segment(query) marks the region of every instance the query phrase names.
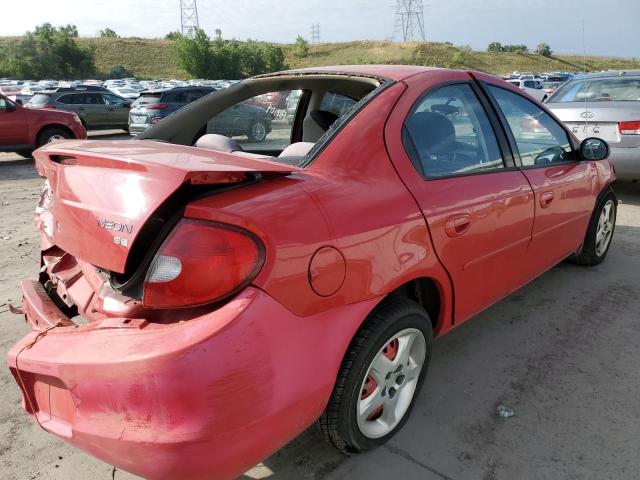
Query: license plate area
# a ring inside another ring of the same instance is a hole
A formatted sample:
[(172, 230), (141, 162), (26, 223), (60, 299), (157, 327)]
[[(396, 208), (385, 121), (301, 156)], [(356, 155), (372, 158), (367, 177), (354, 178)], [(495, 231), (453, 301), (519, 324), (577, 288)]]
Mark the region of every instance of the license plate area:
[(570, 129), (577, 138), (581, 140), (591, 137), (595, 137), (600, 138), (608, 142), (616, 143), (620, 141), (618, 126), (616, 123), (598, 123), (591, 122), (587, 123), (567, 123)]

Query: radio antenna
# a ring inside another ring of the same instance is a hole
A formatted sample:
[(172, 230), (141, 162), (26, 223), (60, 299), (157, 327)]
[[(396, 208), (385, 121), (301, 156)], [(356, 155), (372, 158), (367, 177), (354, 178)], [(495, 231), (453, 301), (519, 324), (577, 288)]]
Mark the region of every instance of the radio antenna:
[[(586, 51), (585, 28), (585, 22), (583, 18), (582, 23), (582, 36), (583, 58), (583, 74), (586, 76), (587, 71), (586, 64)], [(585, 127), (586, 131), (588, 127), (588, 95), (586, 86), (587, 86), (586, 78), (585, 77), (584, 84), (585, 85), (584, 89), (585, 111), (584, 109)], [(589, 133), (585, 131), (585, 134)]]

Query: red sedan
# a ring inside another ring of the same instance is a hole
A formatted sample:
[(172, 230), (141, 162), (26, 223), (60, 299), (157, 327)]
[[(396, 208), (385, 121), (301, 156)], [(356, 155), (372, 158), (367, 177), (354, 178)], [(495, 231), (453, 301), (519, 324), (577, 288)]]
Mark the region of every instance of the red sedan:
[[(23, 281), (22, 313), (32, 331), (9, 351), (8, 364), (22, 392), (24, 408), (43, 428), (107, 462), (150, 479), (232, 478), (259, 462), (313, 424), (337, 449), (361, 453), (384, 443), (401, 429), (424, 382), (434, 336), (442, 335), (567, 258), (591, 266), (605, 259), (614, 231), (617, 201), (611, 186), (615, 178), (605, 141), (590, 138), (581, 143), (543, 106), (512, 85), (486, 74), (408, 66), (364, 66), (311, 69), (256, 77), (210, 95), (169, 116), (131, 141), (60, 141), (35, 151), (39, 172), (47, 178), (35, 219), (42, 235), (41, 273), (38, 281)], [(300, 89), (293, 123), (282, 121), (268, 141), (257, 144), (207, 133), (216, 116), (257, 95)], [(347, 106), (341, 116), (323, 109), (329, 96)]]

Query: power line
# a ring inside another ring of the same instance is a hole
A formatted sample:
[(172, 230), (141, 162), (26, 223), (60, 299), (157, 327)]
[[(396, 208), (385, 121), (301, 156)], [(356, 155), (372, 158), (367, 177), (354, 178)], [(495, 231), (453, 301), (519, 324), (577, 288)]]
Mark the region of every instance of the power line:
[(403, 41), (410, 41), (415, 40), (422, 41), (426, 40), (424, 24), (424, 5), (422, 0), (397, 0), (395, 8), (395, 15), (393, 39), (400, 39)]
[(311, 35), (312, 39), (311, 42), (312, 44), (316, 44), (320, 43), (320, 25), (321, 24), (317, 23), (311, 25)]
[(191, 36), (194, 34), (195, 30), (199, 28), (198, 14), (196, 0), (180, 0), (181, 18), (181, 33), (186, 36)]

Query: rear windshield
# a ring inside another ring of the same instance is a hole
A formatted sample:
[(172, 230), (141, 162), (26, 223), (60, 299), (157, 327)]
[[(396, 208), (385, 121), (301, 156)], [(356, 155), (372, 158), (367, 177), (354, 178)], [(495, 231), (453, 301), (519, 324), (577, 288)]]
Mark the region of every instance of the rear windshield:
[(36, 93), (31, 99), (28, 103), (31, 105), (43, 105), (49, 102), (50, 97), (48, 94)]
[(574, 80), (568, 82), (561, 87), (556, 92), (546, 103), (556, 103), (594, 101), (640, 101), (640, 76), (635, 77), (609, 77)]
[(133, 102), (132, 106), (137, 106), (154, 104), (159, 103), (161, 97), (161, 93), (156, 93), (158, 94), (142, 94), (138, 99)]

